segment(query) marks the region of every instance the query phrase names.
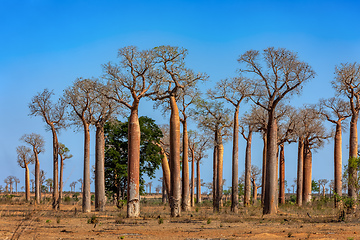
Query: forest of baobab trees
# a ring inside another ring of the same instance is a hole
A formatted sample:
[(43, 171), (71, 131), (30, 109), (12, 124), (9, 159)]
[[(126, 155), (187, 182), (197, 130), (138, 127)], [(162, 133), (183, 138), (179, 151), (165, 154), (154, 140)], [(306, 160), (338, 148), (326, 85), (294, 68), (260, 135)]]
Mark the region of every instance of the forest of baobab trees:
[[(251, 205), (251, 198), (256, 195), (257, 189), (252, 193), (252, 188), (261, 187), (261, 206), (264, 215), (277, 214), (279, 204), (285, 204), (285, 168), (284, 149), (287, 143), (297, 144), (296, 204), (302, 206), (311, 203), (312, 185), (312, 154), (330, 140), (334, 145), (334, 174), (333, 185), (334, 207), (341, 208), (343, 201), (352, 201), (355, 209), (358, 195), (358, 147), (357, 124), (360, 107), (360, 65), (356, 63), (339, 63), (335, 68), (334, 78), (331, 83), (336, 93), (331, 99), (319, 99), (319, 103), (310, 103), (299, 108), (289, 105), (294, 94), (301, 94), (302, 86), (306, 83), (310, 85), (316, 74), (315, 70), (295, 53), (287, 49), (270, 47), (263, 50), (250, 50), (240, 54), (238, 58), (238, 76), (219, 80), (211, 90), (203, 89), (201, 83), (213, 80), (205, 73), (197, 73), (186, 65), (187, 50), (181, 47), (163, 46), (142, 50), (134, 46), (127, 46), (118, 50), (118, 61), (104, 63), (101, 67), (104, 73), (98, 78), (82, 76), (76, 79), (73, 84), (64, 90), (62, 96), (54, 96), (53, 90), (45, 89), (35, 93), (29, 105), (29, 115), (45, 122), (48, 132), (52, 134), (53, 162), (52, 209), (61, 210), (63, 182), (63, 160), (73, 157), (59, 138), (59, 133), (66, 128), (81, 129), (84, 135), (82, 198), (82, 212), (91, 212), (90, 130), (93, 126), (96, 132), (94, 177), (95, 191), (95, 211), (105, 211), (106, 201), (104, 166), (105, 156), (105, 124), (121, 117), (128, 119), (128, 140), (126, 204), (128, 218), (135, 218), (141, 215), (140, 196), (140, 132), (139, 118), (141, 111), (139, 105), (141, 101), (152, 100), (157, 112), (167, 117), (169, 125), (161, 128), (163, 136), (157, 144), (160, 149), (162, 176), (169, 203), (171, 217), (180, 217), (181, 213), (190, 211), (194, 206), (195, 185), (197, 189), (196, 197), (197, 203), (201, 199), (200, 160), (206, 157), (212, 160), (213, 171), (212, 194), (213, 212), (220, 212), (223, 204), (223, 159), (225, 142), (232, 142), (232, 165), (227, 167), (232, 169), (231, 195), (231, 211), (236, 214), (240, 203), (245, 207)], [(19, 166), (25, 169), (25, 185), (26, 201), (30, 201), (30, 181), (28, 164), (35, 163), (35, 200), (40, 205), (40, 170), (44, 141), (38, 133), (24, 134), (20, 140), (23, 144), (17, 148)], [(263, 140), (263, 157), (261, 169), (257, 169), (261, 184), (257, 187), (252, 176), (251, 149), (252, 135), (259, 131)], [(342, 160), (342, 130), (345, 124), (350, 134), (348, 159)], [(245, 155), (243, 183), (244, 187), (244, 197), (239, 199), (239, 155)], [(246, 139), (246, 152), (239, 152), (239, 137)], [(240, 116), (240, 109), (246, 105), (251, 110)], [(197, 124), (197, 129), (188, 129), (189, 120)], [(335, 125), (335, 130), (324, 127), (327, 121)], [(206, 156), (205, 151), (211, 150), (213, 156)], [(349, 191), (343, 195), (344, 186)]]

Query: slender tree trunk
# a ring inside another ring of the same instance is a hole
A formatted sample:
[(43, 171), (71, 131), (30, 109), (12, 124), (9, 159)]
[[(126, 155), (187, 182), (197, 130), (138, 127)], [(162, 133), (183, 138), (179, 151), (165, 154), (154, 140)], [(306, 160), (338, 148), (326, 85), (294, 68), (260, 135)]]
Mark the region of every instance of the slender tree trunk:
[(59, 210), (60, 206), (59, 204), (58, 179), (58, 140), (55, 128), (52, 125), (53, 143), (53, 202), (52, 206), (54, 210)]
[(303, 182), (303, 204), (309, 203), (311, 200), (311, 195), (312, 175), (312, 154), (310, 149), (308, 145), (306, 144), (304, 144), (304, 160), (303, 173), (304, 177)]
[(164, 179), (164, 175), (163, 174), (162, 185), (162, 202), (163, 204), (167, 202), (167, 196), (166, 191), (167, 193)]
[(213, 155), (213, 210), (215, 213), (216, 206), (217, 192), (217, 188), (218, 170), (218, 133), (219, 132), (215, 131), (215, 136), (214, 143), (215, 143)]
[(349, 164), (348, 162), (349, 170), (348, 193), (349, 197), (356, 199), (356, 188), (355, 183), (357, 179), (357, 176), (356, 167), (351, 166), (350, 159), (353, 158), (357, 158), (358, 156), (358, 138), (357, 129), (358, 115), (358, 111), (354, 112), (353, 113), (350, 123), (350, 133), (349, 154)]
[[(183, 162), (182, 169), (182, 210), (185, 211), (189, 211), (190, 207), (190, 203), (189, 174), (188, 150), (189, 146), (188, 141), (187, 125), (187, 121), (186, 118), (184, 118), (183, 125), (183, 155), (182, 164)], [(193, 207), (193, 200), (191, 200), (192, 204)], [(193, 184), (192, 187), (193, 189)]]
[[(334, 140), (334, 190), (337, 195), (342, 196), (342, 136), (341, 121), (340, 121), (336, 123), (336, 128)], [(335, 207), (338, 207), (338, 203), (336, 199), (335, 200)]]
[(233, 138), (233, 144), (232, 165), (232, 178), (231, 207), (231, 211), (235, 213), (239, 212), (238, 211), (238, 201), (239, 203), (238, 196), (238, 158), (239, 152), (238, 154), (239, 136), (239, 109), (239, 105), (238, 105), (235, 110), (234, 117)]
[(60, 205), (62, 200), (63, 184), (63, 172), (64, 160), (62, 156), (60, 156), (60, 168), (59, 183), (59, 203)]
[(134, 104), (131, 110), (128, 127), (128, 154), (129, 152), (128, 159), (128, 178), (127, 183), (128, 181), (127, 188), (127, 218), (135, 217), (139, 217), (140, 213), (139, 184), (140, 155), (140, 128), (138, 116), (138, 103), (134, 103)]
[(105, 152), (105, 145), (104, 128), (102, 124), (100, 124), (100, 125), (96, 127), (96, 147), (95, 172), (95, 210), (101, 212), (105, 211), (106, 198), (105, 195), (105, 174), (104, 170)]
[(40, 202), (40, 165), (38, 157), (38, 154), (34, 146), (33, 149), (33, 150), (35, 158), (35, 201), (38, 205)]
[(216, 197), (217, 195), (215, 206), (215, 212), (220, 212), (221, 204), (222, 203), (223, 187), (222, 183), (223, 181), (223, 155), (224, 151), (222, 139), (221, 134), (220, 132), (218, 135), (218, 142), (217, 161), (218, 159), (217, 168), (217, 184), (216, 182), (217, 188), (217, 192)]
[(303, 198), (302, 200), (303, 192), (303, 174), (304, 153), (304, 143), (302, 138), (299, 138), (298, 143), (298, 160), (297, 179), (297, 190), (296, 195), (297, 193), (297, 200), (296, 198), (297, 204), (298, 206), (302, 206)]
[(30, 175), (29, 171), (28, 164), (24, 163), (25, 167), (25, 184), (26, 200), (27, 202), (30, 201)]
[[(90, 181), (90, 139), (89, 124), (84, 121), (83, 120), (84, 130), (84, 167), (82, 189), (83, 197), (82, 206), (82, 210), (84, 213), (89, 212), (91, 212), (91, 202)], [(54, 188), (56, 188), (55, 185)]]
[(246, 150), (245, 163), (245, 179), (244, 198), (244, 206), (248, 206), (250, 205), (251, 191), (251, 151), (252, 135), (252, 131), (249, 127), (249, 133), (248, 133)]
[(277, 183), (278, 185), (277, 176), (277, 123), (276, 119), (274, 115), (275, 113), (275, 109), (271, 110), (273, 111), (269, 111), (269, 115), (267, 135), (267, 152), (266, 161), (267, 159), (266, 168), (266, 177), (264, 206), (263, 210), (263, 214), (277, 214), (277, 201), (276, 197), (277, 193)]
[(191, 151), (192, 158), (191, 167), (192, 165), (191, 170), (191, 188), (190, 193), (191, 191), (190, 195), (191, 201), (191, 207), (194, 207), (195, 203), (194, 205), (194, 193), (195, 179), (195, 175), (194, 177), (195, 173), (194, 169), (195, 163), (195, 157), (194, 148), (192, 148)]
[(256, 204), (257, 198), (257, 190), (258, 188), (256, 184), (256, 181), (252, 179), (253, 190), (253, 194), (252, 199), (253, 197), (252, 204)]
[(196, 163), (197, 167), (197, 185), (196, 200), (197, 198), (196, 203), (201, 203), (201, 185), (200, 170), (200, 161), (199, 159)]
[(279, 169), (280, 177), (279, 175), (280, 181), (279, 198), (279, 203), (281, 204), (285, 204), (285, 165), (284, 148), (284, 144), (281, 144), (280, 147), (280, 160)]
[(174, 96), (170, 96), (171, 115), (170, 120), (170, 157), (171, 165), (170, 163), (171, 175), (171, 188), (170, 197), (171, 217), (177, 217), (181, 215), (181, 211), (180, 200), (181, 196), (180, 181), (180, 126), (179, 111), (177, 106), (176, 101)]
[[(170, 198), (170, 194), (169, 194), (171, 191), (170, 178), (171, 180), (170, 171), (169, 162), (168, 162), (166, 154), (163, 148), (161, 147), (162, 160), (163, 178), (164, 186), (165, 184), (167, 198)], [(170, 199), (169, 200), (170, 202)]]
[(261, 197), (261, 205), (264, 206), (265, 193), (266, 177), (266, 157), (267, 153), (266, 149), (267, 145), (267, 133), (263, 133), (263, 156), (262, 173), (262, 180)]

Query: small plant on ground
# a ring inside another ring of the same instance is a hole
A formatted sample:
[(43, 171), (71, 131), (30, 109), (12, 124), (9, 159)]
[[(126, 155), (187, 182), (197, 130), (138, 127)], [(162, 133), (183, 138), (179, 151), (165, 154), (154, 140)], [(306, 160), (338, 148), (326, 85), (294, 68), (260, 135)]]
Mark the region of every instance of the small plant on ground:
[(97, 216), (93, 215), (92, 217), (88, 219), (88, 223), (90, 224), (90, 223), (94, 224), (98, 222), (98, 220)]
[(210, 224), (211, 223), (211, 219), (210, 218), (207, 220), (207, 224)]
[(158, 223), (158, 224), (162, 224), (163, 222), (163, 218), (159, 218)]

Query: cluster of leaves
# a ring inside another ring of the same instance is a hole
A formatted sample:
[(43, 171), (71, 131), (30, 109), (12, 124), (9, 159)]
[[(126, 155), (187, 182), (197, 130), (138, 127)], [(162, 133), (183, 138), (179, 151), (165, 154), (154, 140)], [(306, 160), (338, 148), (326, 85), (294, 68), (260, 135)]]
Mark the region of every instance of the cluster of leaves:
[[(128, 150), (128, 122), (123, 122), (116, 120), (117, 121), (107, 122), (104, 128), (105, 136), (105, 184), (106, 192), (113, 197), (115, 195), (118, 200), (126, 196), (127, 179), (128, 171), (127, 173)], [(151, 118), (142, 116), (139, 120), (141, 134), (140, 151), (140, 194), (144, 193), (144, 180), (143, 178), (144, 174), (151, 178), (155, 177), (155, 171), (159, 168), (161, 161), (160, 147), (157, 145), (163, 135), (160, 129)]]

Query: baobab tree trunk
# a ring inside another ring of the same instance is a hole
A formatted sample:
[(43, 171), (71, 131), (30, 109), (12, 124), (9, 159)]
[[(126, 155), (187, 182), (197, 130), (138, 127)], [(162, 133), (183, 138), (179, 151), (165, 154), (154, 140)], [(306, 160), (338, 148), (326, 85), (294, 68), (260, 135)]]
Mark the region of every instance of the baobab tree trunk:
[(217, 165), (217, 184), (216, 182), (217, 188), (217, 192), (215, 202), (215, 207), (214, 211), (217, 212), (221, 211), (220, 210), (222, 199), (223, 187), (222, 183), (223, 179), (223, 154), (224, 150), (223, 145), (221, 134), (219, 132), (218, 137), (217, 157), (218, 162)]
[(266, 173), (265, 195), (264, 202), (263, 214), (277, 214), (277, 201), (276, 197), (277, 193), (277, 123), (276, 119), (274, 115), (275, 113), (275, 109), (272, 109), (272, 111), (269, 111), (269, 116), (267, 134), (267, 140)]
[(129, 120), (128, 129), (128, 154), (129, 152), (128, 159), (128, 173), (127, 196), (127, 217), (129, 218), (134, 217), (138, 217), (140, 214), (139, 184), (139, 179), (140, 157), (140, 128), (138, 116), (138, 104), (134, 103), (131, 112)]
[(264, 133), (263, 136), (263, 156), (262, 173), (262, 180), (261, 197), (261, 205), (264, 206), (265, 189), (266, 181), (266, 157), (267, 153), (266, 149), (267, 145), (267, 133)]
[[(90, 183), (90, 139), (89, 124), (84, 121), (83, 120), (84, 130), (84, 160), (83, 185), (82, 189), (83, 195), (82, 210), (84, 213), (92, 211), (91, 210), (91, 204)], [(56, 187), (54, 186), (54, 188), (58, 188)]]
[[(183, 162), (182, 169), (182, 202), (181, 206), (183, 211), (189, 211), (190, 205), (190, 201), (189, 180), (189, 172), (188, 151), (188, 139), (187, 126), (187, 122), (186, 118), (184, 118), (183, 125), (183, 155), (182, 164)], [(192, 203), (193, 205), (193, 199), (192, 201), (191, 199)], [(193, 189), (193, 185), (192, 184), (192, 187)], [(193, 179), (192, 182), (193, 183)]]
[(30, 176), (29, 171), (28, 164), (24, 163), (25, 167), (25, 183), (26, 201), (30, 201)]
[(35, 147), (33, 147), (33, 149), (35, 160), (35, 201), (38, 205), (40, 202), (40, 165), (37, 152), (35, 149)]
[(162, 182), (162, 203), (166, 203), (167, 201), (167, 193), (164, 179), (164, 175), (163, 177)]
[(250, 128), (249, 129), (249, 133), (248, 133), (246, 150), (245, 163), (245, 180), (244, 199), (244, 206), (248, 206), (250, 205), (251, 191), (251, 150), (252, 136), (252, 132)]
[(195, 156), (194, 149), (191, 149), (192, 160), (191, 165), (192, 166), (191, 169), (191, 188), (190, 193), (191, 191), (190, 195), (191, 201), (191, 207), (194, 207), (194, 193), (195, 179), (195, 175), (194, 177), (195, 173), (194, 168), (195, 164), (194, 161), (195, 163)]
[(238, 210), (238, 201), (239, 203), (238, 196), (238, 152), (239, 132), (239, 105), (238, 105), (235, 110), (234, 117), (233, 138), (233, 144), (232, 165), (232, 180), (231, 211), (237, 214)]
[(59, 206), (61, 203), (62, 199), (63, 183), (63, 171), (64, 161), (63, 156), (60, 156), (60, 167), (59, 182)]
[(180, 126), (179, 111), (177, 106), (176, 101), (174, 96), (170, 96), (171, 115), (170, 120), (170, 157), (171, 165), (170, 163), (171, 175), (171, 188), (170, 197), (171, 217), (177, 217), (181, 215), (181, 211), (180, 200), (181, 196), (180, 183)]
[(217, 144), (218, 138), (218, 133), (219, 132), (215, 131), (215, 136), (214, 143), (215, 143), (213, 155), (213, 211), (215, 212), (216, 207), (217, 191), (217, 187), (218, 169), (218, 142)]
[(100, 125), (96, 127), (96, 144), (95, 173), (95, 210), (101, 212), (105, 211), (106, 198), (105, 197), (105, 177), (104, 168), (105, 154), (104, 149), (105, 151), (105, 147), (104, 126)]
[(55, 126), (51, 126), (52, 130), (53, 138), (53, 202), (52, 206), (54, 210), (59, 210), (60, 206), (59, 200), (58, 181), (58, 140), (55, 128), (53, 127)]
[(357, 179), (357, 176), (356, 167), (351, 165), (351, 159), (359, 157), (358, 156), (358, 140), (357, 127), (358, 115), (358, 111), (353, 112), (353, 114), (351, 118), (350, 125), (350, 133), (349, 154), (349, 160), (348, 167), (349, 165), (348, 193), (349, 197), (356, 199), (356, 188), (355, 183)]
[(280, 204), (284, 204), (285, 202), (285, 164), (284, 149), (284, 145), (283, 142), (280, 146), (280, 155), (279, 162), (280, 160), (279, 169), (280, 177), (279, 175), (280, 181), (279, 198), (279, 202)]
[(257, 200), (257, 192), (258, 188), (256, 184), (256, 182), (253, 178), (252, 180), (253, 190), (253, 194), (252, 199), (253, 197), (252, 202), (252, 204), (255, 204)]
[(197, 198), (196, 203), (201, 203), (201, 185), (200, 170), (200, 163), (199, 159), (196, 163), (197, 167), (197, 185), (196, 200)]
[[(334, 140), (334, 192), (340, 196), (342, 196), (342, 136), (341, 121), (340, 121), (336, 123), (336, 128)], [(335, 207), (338, 207), (338, 203), (335, 197)]]
[(304, 175), (303, 182), (303, 204), (309, 203), (311, 200), (311, 195), (312, 175), (312, 155), (311, 150), (307, 144), (304, 144), (304, 158), (303, 175)]
[(161, 147), (162, 161), (163, 176), (163, 180), (166, 190), (166, 194), (169, 199), (170, 195), (169, 197), (171, 191), (170, 180), (171, 179), (170, 175), (170, 171), (169, 162), (168, 162), (166, 154), (163, 148)]
[(303, 198), (302, 200), (303, 192), (303, 175), (304, 151), (304, 143), (302, 138), (299, 138), (298, 147), (298, 160), (297, 179), (297, 190), (296, 195), (297, 193), (297, 200), (296, 198), (297, 204), (298, 206), (302, 206)]

